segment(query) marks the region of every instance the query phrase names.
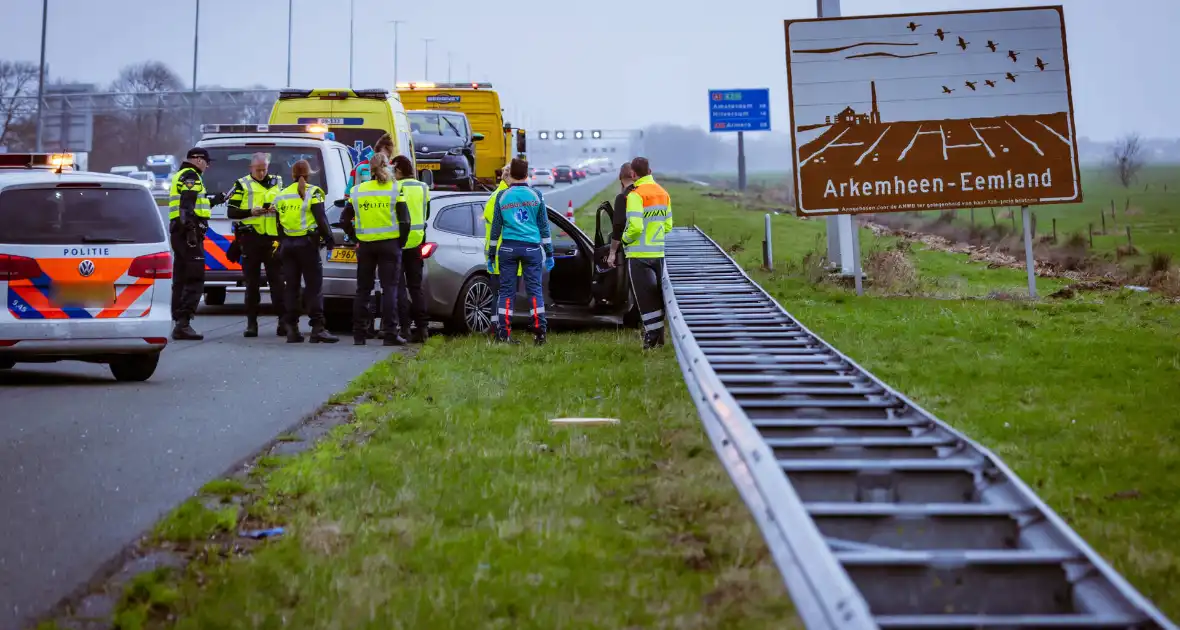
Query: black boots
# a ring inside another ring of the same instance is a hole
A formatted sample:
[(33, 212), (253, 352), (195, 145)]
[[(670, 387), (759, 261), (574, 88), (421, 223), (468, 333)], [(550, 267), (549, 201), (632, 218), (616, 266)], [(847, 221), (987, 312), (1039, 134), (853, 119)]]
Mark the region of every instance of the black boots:
[(404, 346), (407, 340), (397, 333), (385, 333), (383, 341), (383, 346)]
[(420, 344), (426, 342), (428, 337), (426, 327), (424, 326), (416, 327), (409, 338), (411, 343), (416, 343)]
[(664, 338), (663, 331), (655, 331), (653, 332), (646, 332), (643, 336), (643, 350), (649, 350), (664, 346)]
[(177, 321), (172, 332), (172, 338), (179, 341), (184, 340), (200, 341), (204, 339), (203, 335), (194, 330), (191, 326), (189, 318), (183, 318)]
[(546, 331), (540, 331), (535, 333), (534, 338), (534, 342), (536, 346), (541, 346), (545, 345), (546, 341)]
[(250, 318), (252, 319), (248, 319), (246, 330), (244, 331), (243, 336), (247, 338), (256, 338), (258, 335), (258, 324), (256, 319)]
[(286, 326), (286, 339), (287, 343), (302, 343), (305, 339), (299, 330), (298, 324)]
[(287, 336), (287, 328), (280, 318), (280, 320), (276, 329), (276, 336), (283, 337)]
[(309, 339), (310, 343), (335, 343), (339, 341), (339, 338), (331, 334), (322, 326), (313, 326)]

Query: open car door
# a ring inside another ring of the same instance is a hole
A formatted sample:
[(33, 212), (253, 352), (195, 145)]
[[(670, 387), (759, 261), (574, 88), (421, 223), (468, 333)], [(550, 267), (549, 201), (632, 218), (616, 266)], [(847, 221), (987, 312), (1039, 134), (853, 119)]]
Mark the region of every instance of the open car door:
[(598, 206), (596, 213), (596, 227), (594, 239), (593, 272), (592, 290), (595, 306), (618, 310), (625, 309), (628, 303), (628, 291), (625, 261), (621, 246), (616, 259), (616, 266), (612, 268), (607, 266), (607, 260), (610, 250), (610, 237), (613, 227), (612, 214), (609, 203)]

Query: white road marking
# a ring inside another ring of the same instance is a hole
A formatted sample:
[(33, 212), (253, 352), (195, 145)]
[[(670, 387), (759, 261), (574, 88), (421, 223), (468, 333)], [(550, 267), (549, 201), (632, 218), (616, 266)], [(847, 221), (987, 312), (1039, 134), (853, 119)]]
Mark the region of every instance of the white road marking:
[(992, 127), (976, 128), (972, 123), (970, 126), (982, 145), (987, 151), (990, 157), (994, 159), (996, 156), (994, 152), (991, 148), (986, 142), (980, 133), (979, 134), (980, 129), (994, 129), (998, 127)]
[(1039, 155), (1044, 156), (1045, 154), (1037, 144), (1025, 136), (1018, 130), (1009, 122), (1005, 121), (1005, 124), (1010, 128), (1022, 139), (1034, 148), (1034, 149)]
[(1038, 120), (1036, 122), (1052, 133), (1068, 146), (1071, 146), (1072, 144), (1069, 139), (1062, 135), (1052, 128), (1046, 124)]
[(829, 148), (836, 144), (837, 141), (851, 129), (851, 127), (846, 128), (824, 147), (822, 149), (803, 160), (800, 166), (804, 165), (821, 154)]
[(891, 127), (892, 126), (887, 127), (865, 152), (854, 162), (854, 166), (858, 166), (863, 162), (865, 158), (873, 152), (885, 136)]

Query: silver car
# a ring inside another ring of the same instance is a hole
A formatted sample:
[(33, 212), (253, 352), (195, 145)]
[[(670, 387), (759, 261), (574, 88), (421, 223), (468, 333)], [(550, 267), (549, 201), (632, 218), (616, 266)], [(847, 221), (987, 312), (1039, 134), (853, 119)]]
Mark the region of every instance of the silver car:
[(528, 181), (529, 186), (542, 186), (555, 187), (556, 183), (556, 178), (555, 169), (537, 167), (539, 168), (531, 168)]
[[(490, 328), (496, 301), (486, 268), (484, 206), (489, 196), (485, 193), (440, 193), (435, 190), (429, 205), (426, 236), (422, 249), (425, 258), (424, 295), (430, 320), (443, 323), (451, 333), (484, 333)], [(550, 207), (548, 211), (555, 263), (554, 269), (542, 275), (547, 318), (553, 323), (615, 325), (634, 324), (636, 315), (624, 264), (611, 269), (605, 266), (611, 226), (609, 213), (600, 212), (594, 240)], [(347, 328), (345, 317), (351, 318), (351, 302), (338, 299), (355, 293), (356, 262), (329, 262), (324, 265), (325, 309), (332, 320), (332, 327)], [(338, 226), (341, 207), (328, 207), (328, 214), (337, 243), (345, 243), (345, 236)], [(523, 282), (519, 282), (515, 303), (527, 304)], [(515, 309), (514, 320), (528, 322), (528, 310)]]

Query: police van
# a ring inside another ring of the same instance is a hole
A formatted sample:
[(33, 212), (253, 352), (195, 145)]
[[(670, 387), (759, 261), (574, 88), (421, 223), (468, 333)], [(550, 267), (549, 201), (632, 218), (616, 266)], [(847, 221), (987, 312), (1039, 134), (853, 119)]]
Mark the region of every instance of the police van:
[[(317, 124), (207, 124), (202, 126), (202, 138), (196, 145), (207, 150), (212, 161), (202, 176), (206, 193), (224, 192), (229, 197), (236, 180), (249, 175), (250, 162), (256, 153), (264, 154), (270, 162), (269, 173), (282, 178), (284, 187), (291, 184), (291, 170), (297, 161), (306, 160), (312, 169), (309, 183), (323, 189), (327, 198), (327, 210), (332, 210), (334, 200), (344, 200), (353, 163), (348, 147), (337, 141), (325, 125)], [(224, 304), (227, 290), (244, 285), (244, 278), (239, 261), (229, 256), (235, 239), (233, 221), (228, 218), (226, 204), (211, 207), (211, 217), (204, 244), (206, 262), (205, 303), (209, 305)], [(325, 255), (323, 295), (327, 306), (346, 301), (345, 308), (350, 308), (355, 289), (356, 264), (355, 251), (343, 247)]]
[(0, 310), (0, 369), (10, 369), (19, 363), (41, 363), (71, 360), (108, 364), (113, 376), (119, 381), (145, 381), (153, 375), (171, 330), (172, 259), (165, 223), (149, 191), (139, 183), (118, 175), (74, 171), (70, 154), (7, 154), (0, 154), (0, 294), (5, 295), (5, 307)]

